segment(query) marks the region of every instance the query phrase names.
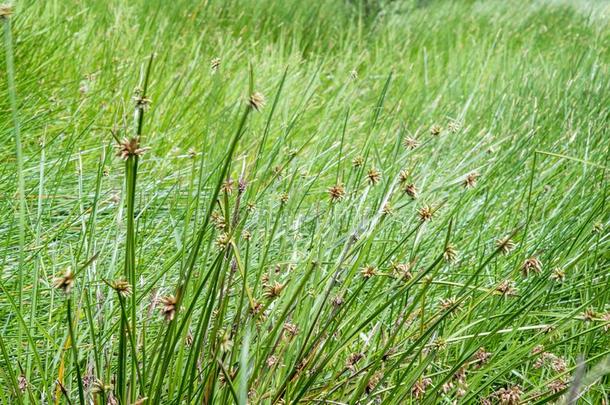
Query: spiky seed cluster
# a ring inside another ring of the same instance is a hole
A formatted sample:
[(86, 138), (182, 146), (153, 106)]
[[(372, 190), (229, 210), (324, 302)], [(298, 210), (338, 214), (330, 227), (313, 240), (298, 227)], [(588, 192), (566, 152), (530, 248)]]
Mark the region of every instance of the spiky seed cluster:
[(125, 298), (131, 295), (132, 291), (131, 285), (126, 280), (122, 279), (111, 282), (111, 286), (121, 297)]
[(345, 194), (345, 190), (343, 185), (342, 184), (339, 184), (332, 186), (328, 189), (328, 193), (332, 202), (336, 202), (340, 201), (344, 198)]
[(410, 172), (407, 170), (401, 170), (399, 174), (399, 180), (400, 184), (404, 184), (408, 179), (410, 175)]
[(480, 367), (488, 362), (490, 357), (491, 357), (492, 353), (486, 351), (485, 347), (480, 347), (477, 351), (474, 356), (474, 359), (477, 363), (477, 367)]
[(213, 73), (217, 72), (220, 66), (221, 61), (219, 57), (216, 57), (212, 59), (210, 63), (210, 67), (212, 72)]
[(111, 385), (106, 384), (102, 381), (98, 379), (97, 379), (93, 382), (92, 387), (93, 385), (92, 392), (95, 393), (105, 393), (111, 390), (112, 390), (113, 386)]
[(423, 398), (426, 393), (428, 386), (432, 384), (432, 380), (430, 378), (424, 377), (426, 378), (421, 378), (417, 381), (416, 381), (411, 390), (411, 394), (414, 398), (419, 400), (419, 399)]
[(337, 295), (332, 298), (331, 303), (334, 307), (339, 307), (343, 304), (344, 300), (342, 295)]
[(548, 384), (548, 387), (551, 394), (557, 394), (567, 389), (567, 382), (560, 378), (555, 380), (554, 380)]
[(221, 249), (226, 249), (229, 244), (231, 240), (230, 236), (225, 232), (222, 232), (216, 239), (216, 245)]
[(264, 107), (266, 102), (265, 99), (264, 95), (258, 92), (254, 92), (250, 97), (249, 100), (249, 104), (250, 108), (255, 109), (253, 110), (259, 111)]
[(458, 257), (458, 253), (454, 245), (448, 243), (443, 254), (443, 257), (446, 262), (452, 263), (456, 262)]
[(521, 402), (521, 397), (523, 393), (522, 389), (517, 385), (510, 387), (506, 388), (502, 388), (494, 392), (492, 396), (496, 398), (499, 404), (504, 405), (519, 405)]
[(539, 274), (542, 270), (542, 264), (540, 260), (538, 258), (534, 257), (530, 257), (523, 262), (521, 270), (524, 277), (526, 277), (531, 273)]
[(375, 185), (378, 184), (381, 179), (381, 173), (377, 168), (373, 167), (368, 171), (367, 176), (368, 180), (371, 185)]
[(395, 263), (391, 265), (395, 273), (401, 278), (406, 281), (407, 281), (411, 280), (413, 276), (411, 270), (411, 265), (408, 263)]
[(284, 289), (285, 285), (278, 282), (274, 282), (276, 283), (265, 285), (264, 297), (269, 300), (273, 300), (277, 298), (281, 295), (282, 290)]
[(415, 138), (410, 137), (406, 137), (403, 141), (403, 144), (407, 149), (412, 150), (416, 149), (420, 144), (418, 140)]
[(364, 157), (359, 155), (360, 156), (356, 156), (352, 161), (352, 166), (356, 168), (357, 168), (361, 167), (364, 163)]
[(388, 216), (393, 214), (395, 212), (390, 204), (391, 203), (385, 203), (383, 207), (381, 212), (383, 216)]
[(363, 278), (367, 279), (371, 278), (377, 274), (377, 270), (374, 266), (368, 265), (361, 270), (361, 274)]
[(233, 343), (231, 339), (230, 340), (230, 335), (228, 331), (225, 331), (220, 338), (219, 344), (219, 348), (221, 352), (225, 353), (229, 351), (230, 351), (233, 346)]
[(143, 95), (138, 92), (137, 92), (133, 99), (135, 103), (136, 108), (139, 110), (144, 111), (142, 110), (147, 110), (152, 102), (150, 98)]
[(565, 271), (559, 267), (555, 267), (552, 271), (551, 275), (549, 276), (551, 280), (561, 283), (561, 282), (565, 281)]
[(285, 192), (281, 194), (280, 193), (279, 200), (281, 204), (286, 204), (288, 202), (289, 198), (289, 197), (288, 193)]
[(461, 123), (458, 121), (451, 121), (448, 125), (447, 129), (448, 127), (449, 132), (454, 133), (458, 132), (461, 127)]
[(13, 13), (13, 6), (9, 4), (1, 4), (0, 7), (0, 19), (6, 19), (10, 17)]
[(514, 282), (510, 280), (504, 280), (496, 287), (495, 291), (501, 295), (505, 297), (511, 296), (515, 296), (517, 292), (517, 291), (514, 286)]
[(474, 188), (476, 185), (479, 177), (480, 177), (479, 173), (475, 172), (470, 172), (466, 177), (463, 182), (463, 186), (466, 188)]
[(68, 267), (63, 275), (55, 278), (53, 282), (54, 287), (61, 290), (66, 294), (69, 294), (74, 285), (74, 281), (75, 275), (70, 267)]
[(581, 316), (582, 316), (582, 320), (586, 322), (590, 322), (594, 320), (595, 319), (597, 315), (595, 311), (591, 308), (587, 308), (583, 313)]
[(151, 148), (145, 147), (140, 147), (140, 136), (135, 136), (130, 138), (125, 138), (116, 146), (117, 150), (116, 156), (120, 157), (121, 159), (126, 160), (131, 156), (135, 156), (140, 157)]
[(359, 352), (354, 352), (356, 353), (352, 353), (347, 357), (346, 362), (346, 368), (347, 368), (353, 371), (355, 369), (355, 365), (362, 359), (364, 358), (364, 354)]
[(404, 188), (404, 192), (412, 199), (416, 199), (418, 195), (418, 190), (415, 184), (407, 184)]
[(448, 298), (444, 298), (440, 299), (439, 303), (439, 307), (444, 310), (448, 310), (450, 309), (456, 305), (458, 301), (455, 297), (450, 297)]
[(496, 246), (500, 251), (503, 255), (508, 255), (515, 247), (515, 243), (507, 236), (496, 241)]
[(160, 311), (162, 315), (166, 321), (171, 321), (174, 319), (177, 308), (177, 301), (176, 297), (172, 295), (167, 295), (169, 296), (162, 297), (160, 301), (161, 305)]
[(234, 180), (229, 178), (222, 183), (221, 187), (221, 191), (224, 193), (229, 195), (232, 194), (234, 187)]
[(430, 127), (430, 134), (434, 136), (438, 136), (442, 132), (442, 128), (440, 125), (436, 124), (435, 124)]
[(421, 221), (424, 222), (429, 221), (433, 218), (434, 211), (431, 206), (425, 205), (418, 210), (418, 215)]
[(20, 374), (17, 380), (18, 382), (18, 387), (21, 392), (21, 393), (25, 393), (26, 389), (27, 389), (28, 383), (26, 378), (25, 375), (21, 374)]
[(289, 322), (285, 322), (283, 326), (283, 330), (286, 332), (289, 337), (292, 337), (297, 335), (299, 331), (298, 326), (294, 324)]
[(567, 366), (566, 361), (562, 358), (552, 353), (544, 351), (540, 355), (534, 364), (534, 368), (538, 369), (547, 366), (552, 370), (558, 373), (562, 373), (567, 370)]
[(384, 374), (380, 371), (378, 371), (371, 377), (367, 384), (365, 388), (365, 393), (369, 394), (376, 388)]

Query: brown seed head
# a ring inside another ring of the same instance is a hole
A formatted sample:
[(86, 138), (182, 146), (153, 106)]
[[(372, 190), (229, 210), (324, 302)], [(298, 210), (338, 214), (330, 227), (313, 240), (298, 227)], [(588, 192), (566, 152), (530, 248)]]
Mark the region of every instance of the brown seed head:
[(234, 186), (234, 180), (229, 178), (223, 182), (221, 186), (221, 190), (222, 192), (230, 195), (231, 194), (232, 194)]
[(452, 263), (456, 262), (458, 257), (458, 253), (454, 245), (448, 243), (443, 254), (443, 257), (446, 262)]
[(559, 267), (557, 267), (553, 269), (551, 275), (550, 274), (550, 279), (560, 283), (564, 281), (565, 281), (565, 272)]
[(399, 174), (399, 181), (401, 184), (405, 183), (408, 179), (410, 175), (410, 172), (407, 170), (401, 170)]
[(111, 286), (121, 297), (125, 298), (131, 295), (132, 291), (131, 285), (127, 281), (123, 279), (121, 279), (111, 282)]
[(62, 290), (65, 294), (69, 294), (74, 285), (74, 279), (75, 275), (72, 271), (70, 267), (68, 267), (65, 272), (63, 276), (57, 277), (53, 280), (53, 284), (55, 288)]
[(583, 313), (581, 316), (582, 316), (583, 321), (588, 322), (590, 322), (594, 320), (597, 316), (596, 312), (591, 308), (587, 308)]
[(423, 398), (426, 392), (428, 386), (432, 384), (432, 380), (431, 379), (426, 377), (427, 378), (421, 378), (417, 381), (416, 381), (411, 390), (411, 394), (414, 398), (419, 399)]
[(434, 211), (430, 206), (426, 205), (425, 205), (418, 210), (418, 215), (421, 221), (424, 222), (429, 221), (433, 218)]
[(364, 163), (364, 157), (362, 156), (356, 156), (352, 161), (352, 163), (353, 167), (357, 168), (361, 167)]
[(466, 188), (473, 188), (475, 187), (477, 182), (480, 175), (476, 172), (470, 172), (466, 177), (463, 182), (463, 186)]
[(344, 198), (345, 194), (345, 190), (343, 185), (342, 184), (338, 184), (333, 186), (328, 189), (328, 193), (332, 202), (336, 202), (340, 201)]
[(172, 295), (168, 295), (160, 299), (161, 306), (160, 310), (162, 315), (166, 321), (173, 321), (176, 311), (177, 299)]
[(288, 193), (285, 192), (281, 194), (280, 193), (279, 200), (281, 204), (286, 204), (288, 202), (289, 198), (289, 197)]
[(367, 279), (371, 278), (377, 274), (377, 270), (374, 266), (368, 265), (361, 270), (361, 274), (363, 278)]
[(523, 276), (526, 277), (531, 273), (539, 274), (542, 270), (542, 265), (541, 261), (537, 258), (532, 256), (524, 261), (521, 268)]
[(506, 238), (499, 239), (495, 242), (497, 247), (503, 255), (507, 255), (508, 254), (515, 248), (515, 243), (508, 237), (504, 237)]
[(121, 159), (126, 160), (130, 157), (135, 156), (140, 157), (151, 148), (145, 147), (140, 147), (140, 137), (136, 136), (129, 138), (125, 138), (116, 146), (117, 150), (116, 156), (120, 157)]
[(511, 387), (506, 388), (502, 388), (498, 390), (494, 393), (494, 397), (498, 400), (499, 404), (504, 405), (519, 405), (521, 402), (521, 396), (523, 392), (520, 387), (520, 386), (516, 385)]
[(250, 97), (249, 100), (249, 104), (250, 108), (255, 109), (253, 110), (259, 111), (264, 107), (266, 102), (265, 98), (262, 94), (258, 92), (254, 92)]
[(504, 280), (497, 286), (495, 290), (501, 295), (505, 297), (511, 296), (515, 296), (517, 292), (517, 291), (514, 286), (514, 282), (510, 280)]
[(355, 365), (362, 359), (364, 358), (364, 354), (359, 352), (354, 352), (356, 353), (352, 353), (347, 357), (346, 362), (346, 368), (353, 370), (355, 369)]
[(442, 132), (442, 128), (440, 125), (436, 124), (435, 124), (430, 127), (430, 134), (434, 136), (438, 136)]
[(416, 199), (418, 195), (418, 191), (417, 187), (413, 184), (408, 184), (404, 187), (404, 191), (410, 198), (415, 199)]
[(1, 4), (0, 7), (0, 19), (8, 19), (13, 13), (13, 6), (10, 4)]
[(375, 168), (373, 167), (368, 171), (367, 176), (368, 180), (371, 185), (375, 185), (378, 184), (381, 179), (381, 172)]
[(418, 140), (414, 138), (410, 137), (407, 137), (403, 140), (403, 144), (407, 149), (412, 150), (416, 149), (420, 144)]
[(292, 323), (288, 322), (286, 322), (283, 326), (283, 330), (286, 332), (289, 337), (292, 337), (297, 335), (299, 331), (298, 326)]
[(273, 283), (275, 284), (265, 286), (265, 288), (264, 297), (269, 300), (273, 300), (279, 297), (285, 285), (278, 282)]
[(219, 57), (216, 57), (212, 59), (210, 63), (210, 67), (212, 72), (213, 73), (217, 72), (220, 66), (221, 61)]
[(395, 273), (401, 278), (406, 281), (407, 281), (411, 280), (413, 276), (411, 272), (411, 265), (408, 263), (394, 263), (393, 262), (392, 267)]

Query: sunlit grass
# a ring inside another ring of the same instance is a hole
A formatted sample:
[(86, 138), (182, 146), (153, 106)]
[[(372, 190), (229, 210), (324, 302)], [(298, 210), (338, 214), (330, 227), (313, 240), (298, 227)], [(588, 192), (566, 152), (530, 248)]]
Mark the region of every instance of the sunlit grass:
[(1, 191), (0, 400), (4, 403), (328, 403), (537, 403), (574, 398), (596, 405), (609, 396), (610, 309), (608, 184), (610, 96), (608, 8), (602, 3), (533, 2), (349, 1), (318, 2), (249, 0), (219, 2), (19, 1), (4, 19), (0, 107)]

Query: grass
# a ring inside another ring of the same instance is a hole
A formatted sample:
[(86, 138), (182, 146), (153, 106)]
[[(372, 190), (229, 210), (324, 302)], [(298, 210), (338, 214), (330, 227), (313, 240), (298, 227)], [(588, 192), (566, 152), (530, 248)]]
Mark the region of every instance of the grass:
[(4, 55), (0, 61), (1, 167), (0, 403), (346, 403), (531, 403), (562, 402), (605, 403), (610, 391), (610, 211), (608, 207), (610, 154), (609, 7), (608, 2), (390, 1), (207, 1), (23, 1), (2, 19)]

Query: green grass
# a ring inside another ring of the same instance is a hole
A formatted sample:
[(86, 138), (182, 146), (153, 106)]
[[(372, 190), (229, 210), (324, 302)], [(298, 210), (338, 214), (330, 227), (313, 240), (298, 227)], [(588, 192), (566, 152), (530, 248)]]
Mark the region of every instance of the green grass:
[[(0, 194), (0, 320), (0, 403), (133, 403), (145, 397), (144, 403), (383, 403), (546, 403), (579, 397), (582, 403), (599, 404), (610, 394), (610, 211), (609, 207), (610, 127), (610, 3), (603, 1), (361, 1), (235, 0), (37, 1), (16, 1), (12, 16), (3, 19), (0, 88)], [(252, 106), (256, 91), (267, 99), (260, 111)], [(124, 143), (138, 136), (142, 152)], [(125, 160), (116, 156), (118, 143), (123, 143)], [(511, 246), (496, 241), (509, 237), (515, 245)]]

